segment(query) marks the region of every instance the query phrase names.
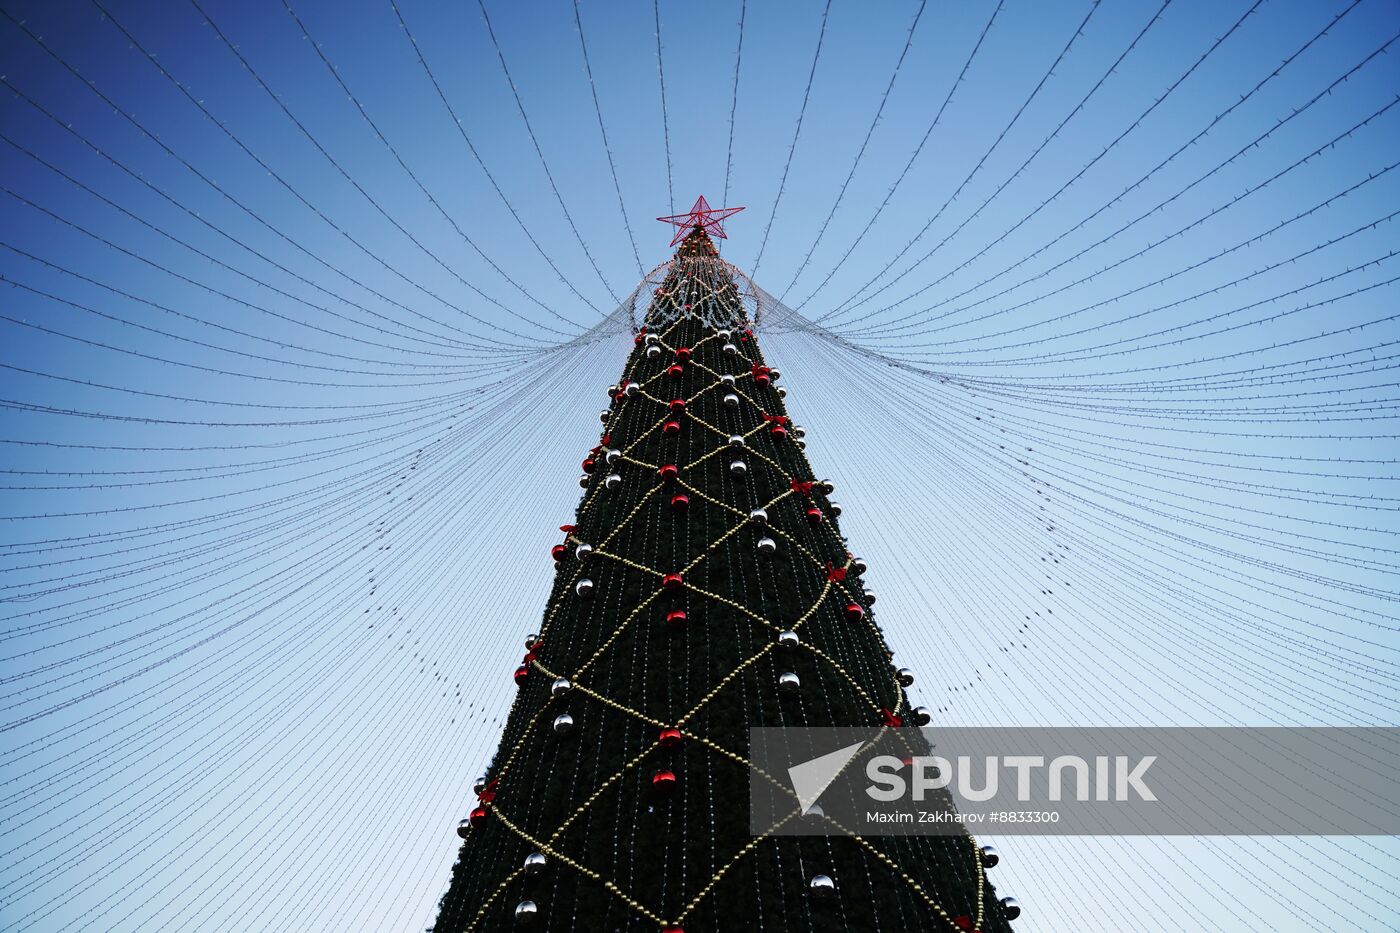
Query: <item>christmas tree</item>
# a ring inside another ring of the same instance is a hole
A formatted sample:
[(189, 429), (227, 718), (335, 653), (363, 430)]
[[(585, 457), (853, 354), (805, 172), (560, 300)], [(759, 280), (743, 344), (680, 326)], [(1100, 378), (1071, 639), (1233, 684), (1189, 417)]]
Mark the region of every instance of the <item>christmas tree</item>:
[[(786, 414), (779, 372), (767, 366), (757, 343), (747, 279), (720, 258), (709, 233), (724, 235), (717, 222), (737, 209), (711, 211), (702, 198), (690, 214), (677, 216), (679, 250), (654, 278), (633, 350), (602, 414), (602, 437), (583, 463), (583, 501), (552, 552), (558, 571), (542, 624), (515, 675), (519, 690), (494, 760), (476, 786), (478, 803), (459, 828), (464, 840), (435, 928), (438, 933), (518, 929), (589, 931), (890, 930), (1007, 931), (1017, 908), (998, 901), (983, 872), (996, 858), (969, 836), (754, 835), (749, 827), (749, 728), (764, 726), (918, 726), (929, 714), (908, 706), (909, 672), (895, 669), (860, 579), (865, 565), (851, 555), (839, 530), (832, 483), (816, 478), (803, 452), (803, 431)], [(793, 798), (791, 818), (812, 819)]]

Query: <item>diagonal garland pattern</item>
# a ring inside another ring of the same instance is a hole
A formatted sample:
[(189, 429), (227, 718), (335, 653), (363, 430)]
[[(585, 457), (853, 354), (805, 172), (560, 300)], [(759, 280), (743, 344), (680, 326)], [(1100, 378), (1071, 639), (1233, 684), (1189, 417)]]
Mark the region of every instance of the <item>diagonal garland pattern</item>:
[[(459, 829), (465, 839), (435, 927), (437, 931), (626, 929), (662, 931), (900, 929), (1008, 931), (1017, 909), (999, 904), (983, 870), (994, 863), (969, 835), (862, 838), (818, 815), (846, 835), (800, 837), (771, 834), (800, 815), (797, 806), (765, 834), (751, 835), (745, 806), (751, 766), (742, 753), (752, 727), (862, 725), (896, 728), (928, 720), (927, 710), (911, 711), (891, 654), (869, 612), (875, 596), (858, 585), (863, 568), (840, 535), (832, 483), (817, 479), (802, 452), (802, 430), (787, 417), (777, 373), (764, 363), (732, 267), (721, 261), (703, 227), (688, 233), (654, 292), (621, 379), (611, 390), (601, 441), (584, 459), (583, 501), (553, 553), (558, 569), (540, 634), (530, 636), (515, 678), (519, 689), (495, 760), (477, 784), (478, 804)], [(774, 775), (760, 774), (778, 789), (791, 791)]]

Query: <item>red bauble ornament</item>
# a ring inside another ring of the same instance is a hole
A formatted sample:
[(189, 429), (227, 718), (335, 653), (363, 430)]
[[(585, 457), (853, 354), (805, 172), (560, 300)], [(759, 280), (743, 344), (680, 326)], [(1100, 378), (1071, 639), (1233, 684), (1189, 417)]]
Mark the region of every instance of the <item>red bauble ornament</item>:
[(673, 464), (666, 464), (659, 468), (659, 474), (664, 481), (673, 481), (679, 476), (679, 470), (677, 466)]
[(478, 806), (472, 810), (469, 816), (470, 825), (474, 828), (479, 828), (486, 822), (488, 815), (488, 810), (486, 806)]
[(663, 588), (674, 591), (680, 588), (683, 584), (682, 574), (678, 573), (669, 573), (664, 575), (663, 580)]
[(551, 555), (556, 562), (562, 560), (568, 550), (564, 544), (556, 544), (551, 549)]
[(662, 793), (668, 793), (673, 790), (677, 782), (677, 778), (673, 771), (667, 770), (659, 770), (652, 775), (652, 785), (655, 790)]
[(846, 606), (844, 611), (846, 618), (850, 621), (859, 621), (864, 616), (864, 610), (857, 604), (851, 603)]
[(583, 472), (591, 474), (593, 472), (595, 465), (595, 460), (590, 457), (583, 460), (581, 465)]
[(676, 926), (663, 927), (662, 933), (685, 933), (682, 927)]
[(666, 614), (665, 618), (667, 623), (671, 628), (676, 629), (683, 627), (686, 622), (688, 617), (685, 610), (672, 610)]
[(770, 430), (771, 435), (780, 440), (786, 438), (787, 434), (786, 428), (781, 423), (773, 426)]
[(762, 386), (769, 386), (771, 379), (767, 372), (761, 371), (754, 375), (754, 380), (757, 385)]
[(676, 357), (679, 362), (687, 362), (691, 357), (692, 352), (690, 348), (686, 347), (677, 348)]
[(805, 514), (808, 522), (812, 525), (820, 525), (824, 517), (820, 509), (816, 507), (812, 507), (807, 509)]
[(689, 502), (688, 496), (684, 494), (677, 494), (672, 497), (670, 502), (672, 509), (678, 512), (684, 512), (688, 506)]
[(684, 410), (686, 403), (684, 399), (677, 398), (669, 401), (669, 407), (672, 412), (678, 413)]
[(529, 668), (522, 665), (516, 669), (513, 676), (515, 683), (519, 686), (523, 686), (529, 675)]
[(663, 433), (667, 436), (675, 436), (680, 432), (681, 426), (679, 422), (675, 421), (668, 421), (662, 426)]
[(666, 727), (661, 730), (658, 737), (659, 744), (664, 748), (670, 749), (679, 746), (683, 740), (683, 736), (679, 729), (672, 727)]
[(680, 378), (684, 372), (684, 367), (679, 364), (674, 364), (667, 368), (668, 375), (673, 378)]

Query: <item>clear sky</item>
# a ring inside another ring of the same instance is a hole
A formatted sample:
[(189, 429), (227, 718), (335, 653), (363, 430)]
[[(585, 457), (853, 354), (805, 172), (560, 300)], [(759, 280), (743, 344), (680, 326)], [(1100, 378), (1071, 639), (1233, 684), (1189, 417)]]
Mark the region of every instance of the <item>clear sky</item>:
[[(659, 216), (686, 209), (697, 195), (748, 209), (728, 222), (724, 254), (799, 316), (774, 309), (760, 336), (784, 379), (814, 467), (837, 481), (851, 547), (870, 562), (879, 622), (939, 723), (954, 725), (1397, 723), (1396, 234), (1400, 197), (1400, 5), (1393, 0), (1108, 0), (1092, 2), (498, 2), (438, 4), (418, 0), (169, 0), (0, 1), (0, 417), (3, 632), (0, 636), (0, 929), (418, 930), (430, 924), (458, 842), (452, 830), (495, 746), (524, 638), (538, 622), (552, 571), (547, 551), (577, 502), (577, 463), (597, 439), (596, 413), (631, 344), (617, 306), (669, 251)], [(1391, 839), (1004, 839), (997, 886), (1026, 904), (1020, 930), (1379, 929), (1400, 927), (1400, 849)]]

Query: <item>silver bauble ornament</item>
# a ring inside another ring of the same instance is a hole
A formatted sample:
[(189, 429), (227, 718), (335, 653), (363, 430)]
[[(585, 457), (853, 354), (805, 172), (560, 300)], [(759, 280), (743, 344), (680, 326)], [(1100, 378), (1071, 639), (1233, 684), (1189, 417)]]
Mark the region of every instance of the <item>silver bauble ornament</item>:
[(574, 728), (574, 721), (572, 716), (568, 712), (557, 715), (553, 722), (553, 729), (556, 734), (561, 735), (566, 735), (572, 732)]
[(575, 548), (575, 555), (578, 559), (582, 560), (588, 557), (594, 550), (593, 546), (587, 543), (578, 543)]
[(1019, 903), (1015, 897), (1008, 896), (1001, 899), (1000, 903), (1005, 917), (1009, 920), (1016, 920), (1021, 914), (1021, 908)]
[(729, 446), (734, 447), (744, 447), (746, 443), (744, 437), (740, 435), (731, 435), (728, 439)]
[(736, 476), (742, 476), (746, 474), (747, 470), (747, 466), (745, 462), (741, 460), (735, 460), (730, 465), (730, 473)]
[(535, 852), (526, 856), (522, 866), (524, 872), (528, 875), (537, 875), (544, 870), (547, 864), (547, 858), (541, 853)]
[(727, 386), (734, 386), (736, 381), (734, 376), (730, 374), (725, 374), (720, 376), (720, 382)]
[(582, 488), (588, 488), (590, 481), (590, 476), (587, 474), (581, 474), (579, 480), (579, 486)]
[(587, 578), (578, 580), (575, 586), (576, 593), (581, 597), (587, 597), (591, 596), (594, 590), (594, 584), (592, 580)]
[(787, 393), (786, 387), (780, 386), (776, 388), (777, 395), (781, 398), (785, 398)]
[(842, 512), (842, 508), (839, 502), (831, 501), (828, 504), (828, 511), (834, 516), (839, 516)]
[(809, 884), (809, 888), (814, 897), (827, 898), (835, 894), (836, 888), (835, 882), (830, 876), (823, 874), (818, 874), (813, 876)]
[(657, 345), (654, 344), (647, 347), (646, 352), (646, 356), (649, 358), (654, 358), (659, 357), (662, 353), (661, 348)]
[(611, 464), (615, 462), (623, 456), (621, 450), (609, 448), (605, 453), (604, 458), (606, 463)]
[(605, 490), (613, 490), (619, 487), (622, 482), (622, 477), (618, 474), (613, 473), (606, 476), (603, 483)]
[(992, 868), (999, 864), (1000, 857), (997, 849), (993, 846), (989, 845), (985, 845), (980, 848), (981, 863), (984, 868)]
[(554, 681), (551, 686), (551, 696), (557, 698), (566, 694), (572, 689), (572, 684), (568, 679), (560, 678)]
[(766, 522), (768, 516), (765, 509), (759, 508), (755, 508), (749, 512), (749, 519), (756, 522)]
[(780, 647), (789, 648), (796, 648), (800, 643), (800, 638), (796, 632), (791, 630), (786, 630), (781, 632), (777, 638), (777, 642)]
[(767, 556), (775, 553), (777, 549), (777, 543), (772, 537), (762, 537), (757, 541), (756, 546), (759, 554)]
[(610, 410), (601, 410), (599, 413), (599, 418), (602, 423), (607, 423), (610, 417)]
[(896, 677), (900, 685), (906, 688), (913, 685), (915, 679), (913, 671), (908, 668), (899, 668), (896, 673)]
[(738, 394), (730, 393), (724, 396), (722, 400), (724, 405), (731, 408), (738, 408), (740, 401)]
[(517, 905), (514, 914), (516, 921), (525, 924), (531, 923), (538, 917), (539, 911), (538, 906), (532, 900), (524, 900)]
[(728, 354), (737, 354), (738, 348), (734, 343), (726, 343), (723, 347), (723, 351)]
[(480, 795), (484, 790), (488, 782), (486, 776), (479, 776), (473, 783), (473, 793)]
[(800, 679), (796, 673), (792, 672), (784, 672), (778, 679), (778, 687), (780, 691), (791, 694), (797, 692), (800, 688)]
[(930, 709), (921, 705), (912, 710), (912, 715), (917, 725), (921, 727), (928, 726), (932, 720), (932, 713)]

